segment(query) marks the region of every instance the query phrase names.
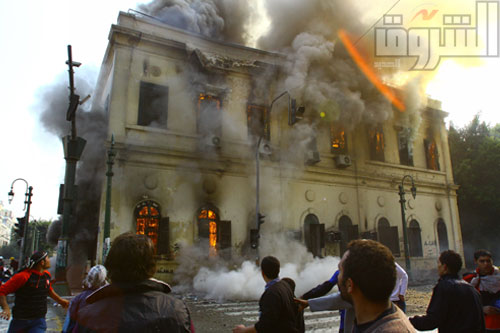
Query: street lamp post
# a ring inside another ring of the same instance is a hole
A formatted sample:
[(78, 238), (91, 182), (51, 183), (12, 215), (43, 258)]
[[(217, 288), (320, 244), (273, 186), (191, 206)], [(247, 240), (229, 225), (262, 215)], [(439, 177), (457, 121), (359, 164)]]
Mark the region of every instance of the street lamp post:
[[(256, 147), (255, 155), (256, 165), (256, 227), (254, 236), (251, 235), (251, 247), (257, 251), (257, 261), (259, 261), (258, 254), (258, 243), (260, 236), (260, 227), (264, 220), (265, 216), (260, 213), (260, 152), (261, 144), (263, 140), (264, 132), (259, 137)], [(286, 94), (288, 97), (288, 123), (291, 127), (297, 120), (301, 119), (300, 116), (304, 111), (304, 107), (296, 108), (296, 100), (292, 99), (288, 91), (285, 91), (273, 99), (269, 107), (269, 115), (271, 114), (272, 108), (275, 102)], [(265, 144), (264, 149), (266, 153), (270, 153), (270, 146), (267, 144)], [(253, 236), (255, 238), (252, 240)]]
[(25, 199), (24, 204), (25, 204), (24, 209), (26, 211), (25, 216), (25, 224), (23, 232), (23, 236), (21, 240), (20, 254), (19, 259), (21, 266), (25, 263), (26, 252), (27, 242), (27, 237), (29, 221), (30, 211), (30, 207), (32, 202), (31, 200), (33, 188), (34, 187), (30, 186), (26, 180), (22, 178), (17, 178), (12, 182), (10, 191), (8, 194), (9, 199), (9, 204), (13, 201), (14, 195), (13, 187), (16, 181), (20, 180), (24, 182), (26, 185)]
[(110, 225), (111, 203), (111, 199), (112, 181), (113, 173), (112, 169), (114, 164), (114, 159), (116, 154), (114, 150), (114, 137), (112, 134), (111, 141), (111, 145), (108, 151), (107, 168), (106, 177), (107, 175), (106, 201), (105, 212), (104, 224), (103, 237), (103, 245), (102, 262), (104, 263), (110, 247)]
[(413, 178), (409, 175), (405, 175), (402, 180), (399, 186), (399, 192), (402, 218), (403, 235), (406, 271), (411, 278), (411, 266), (408, 240), (406, 223), (405, 210), (405, 204), (406, 200), (405, 199), (404, 182), (406, 178), (410, 178), (412, 186), (411, 189), (411, 194), (415, 200), (416, 194), (416, 189)]

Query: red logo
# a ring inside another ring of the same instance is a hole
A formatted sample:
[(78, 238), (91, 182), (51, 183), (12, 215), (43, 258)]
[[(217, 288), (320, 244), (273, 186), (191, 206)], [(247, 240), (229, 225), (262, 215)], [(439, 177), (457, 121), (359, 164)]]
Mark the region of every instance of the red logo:
[(427, 9), (422, 9), (417, 13), (411, 21), (415, 20), (419, 15), (422, 15), (422, 19), (425, 21), (430, 20), (435, 16), (438, 11), (437, 9), (432, 10), (432, 11), (429, 15), (429, 11), (428, 13)]

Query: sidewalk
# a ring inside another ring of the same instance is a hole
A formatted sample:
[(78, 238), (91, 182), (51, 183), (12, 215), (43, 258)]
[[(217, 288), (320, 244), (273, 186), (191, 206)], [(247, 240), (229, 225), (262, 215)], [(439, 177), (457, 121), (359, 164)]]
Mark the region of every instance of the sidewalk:
[[(48, 309), (46, 317), (47, 327), (47, 332), (61, 332), (64, 322), (66, 314), (66, 310), (59, 306), (54, 306), (55, 302), (51, 299), (47, 299), (48, 305), (47, 307)], [(5, 320), (0, 319), (0, 332), (7, 332), (10, 322)], [(13, 304), (9, 303), (9, 305), (12, 309)]]

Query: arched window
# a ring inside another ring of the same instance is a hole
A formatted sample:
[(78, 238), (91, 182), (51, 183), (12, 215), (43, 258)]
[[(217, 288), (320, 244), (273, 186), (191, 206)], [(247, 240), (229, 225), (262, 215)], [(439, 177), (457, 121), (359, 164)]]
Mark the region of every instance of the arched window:
[(408, 230), (407, 229), (408, 235), (409, 248), (410, 256), (413, 257), (422, 257), (423, 255), (421, 236), (421, 230), (418, 221), (417, 221), (413, 219), (410, 222)]
[(395, 257), (399, 257), (401, 255), (400, 252), (399, 239), (398, 230), (397, 226), (391, 227), (389, 221), (385, 217), (381, 217), (378, 222), (378, 240), (389, 248)]
[(341, 256), (345, 251), (346, 249), (348, 244), (351, 240), (358, 239), (359, 235), (358, 226), (352, 224), (352, 220), (346, 215), (344, 215), (340, 217), (339, 222), (339, 230), (341, 234), (340, 248)]
[(310, 252), (315, 256), (321, 256), (321, 250), (324, 246), (324, 224), (320, 224), (317, 216), (313, 214), (309, 214), (305, 217), (304, 224), (304, 238), (306, 246), (309, 252)]
[(136, 220), (136, 233), (148, 236), (151, 239), (155, 246), (155, 250), (157, 248), (158, 238), (160, 219), (160, 208), (159, 204), (150, 200), (146, 200), (141, 202), (136, 206), (134, 215)]
[(439, 218), (437, 225), (437, 229), (439, 246), (439, 251), (441, 252), (449, 249), (449, 247), (447, 231), (446, 225), (443, 219)]

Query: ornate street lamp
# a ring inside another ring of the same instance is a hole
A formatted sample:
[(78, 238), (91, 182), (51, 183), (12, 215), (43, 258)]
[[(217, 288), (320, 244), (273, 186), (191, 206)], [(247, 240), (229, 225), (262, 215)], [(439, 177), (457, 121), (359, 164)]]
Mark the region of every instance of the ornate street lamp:
[(23, 210), (26, 211), (24, 219), (25, 223), (23, 234), (21, 241), (19, 260), (21, 267), (25, 263), (25, 259), (27, 256), (26, 251), (27, 243), (26, 239), (27, 237), (28, 227), (30, 212), (31, 200), (33, 188), (34, 187), (30, 186), (26, 180), (22, 178), (17, 178), (12, 182), (10, 190), (8, 194), (8, 200), (10, 205), (15, 195), (13, 189), (15, 182), (19, 181), (23, 181), (26, 185), (25, 199), (24, 204), (25, 204)]
[(406, 270), (409, 276), (411, 277), (411, 268), (408, 239), (406, 223), (405, 210), (405, 204), (406, 200), (405, 199), (404, 182), (406, 178), (410, 178), (412, 186), (411, 189), (411, 194), (415, 200), (416, 194), (416, 189), (413, 178), (409, 175), (405, 175), (402, 180), (399, 186), (399, 192), (402, 218), (403, 235), (404, 245), (405, 260)]
[(114, 139), (114, 135), (112, 135), (110, 149), (108, 150), (107, 169), (106, 175), (107, 177), (106, 198), (105, 215), (104, 221), (103, 240), (103, 244), (102, 263), (104, 264), (105, 260), (110, 248), (110, 226), (111, 204), (111, 196), (112, 184), (113, 170), (112, 170), (116, 153), (114, 149), (114, 145), (115, 143)]

